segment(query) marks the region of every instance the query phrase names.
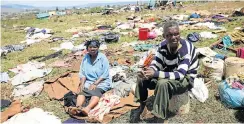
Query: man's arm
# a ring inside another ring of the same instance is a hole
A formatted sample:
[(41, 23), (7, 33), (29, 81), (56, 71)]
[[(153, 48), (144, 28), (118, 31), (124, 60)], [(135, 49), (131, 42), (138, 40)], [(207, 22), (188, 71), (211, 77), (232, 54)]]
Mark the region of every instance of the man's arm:
[(158, 51), (157, 51), (155, 56), (154, 57), (154, 58), (150, 66), (150, 69), (151, 67), (154, 71), (158, 71), (162, 70), (163, 67), (164, 69), (163, 65), (163, 58), (160, 52)]

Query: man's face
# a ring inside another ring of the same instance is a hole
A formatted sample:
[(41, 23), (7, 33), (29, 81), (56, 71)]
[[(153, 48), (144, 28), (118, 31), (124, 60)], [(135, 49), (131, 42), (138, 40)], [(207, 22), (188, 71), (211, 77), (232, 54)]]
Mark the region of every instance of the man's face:
[(178, 44), (180, 40), (180, 37), (179, 28), (175, 27), (169, 27), (167, 32), (164, 32), (164, 37), (168, 42), (170, 47), (176, 47)]

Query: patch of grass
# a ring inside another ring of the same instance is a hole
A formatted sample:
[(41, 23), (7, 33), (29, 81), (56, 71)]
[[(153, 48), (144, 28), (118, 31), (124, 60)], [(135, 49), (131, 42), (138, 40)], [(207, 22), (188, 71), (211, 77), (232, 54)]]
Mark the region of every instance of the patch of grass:
[(26, 48), (22, 51), (13, 52), (6, 55), (5, 59), (2, 59), (2, 71), (7, 71), (8, 69), (16, 67), (19, 64), (24, 64), (28, 62), (31, 57), (38, 56), (46, 56), (55, 52), (55, 51), (49, 49), (58, 45), (56, 44), (50, 44), (46, 42), (42, 42), (31, 45), (31, 46)]
[(11, 100), (11, 96), (13, 89), (13, 87), (11, 83), (1, 83), (1, 99), (4, 99)]
[(25, 40), (25, 34), (21, 32), (15, 32), (14, 30), (2, 28), (1, 31), (1, 32), (5, 32), (1, 34), (1, 46), (3, 46), (15, 44), (20, 44), (20, 40), (21, 41)]
[(53, 112), (53, 114), (57, 116), (63, 121), (68, 119), (69, 117), (69, 115), (65, 113), (63, 106), (59, 101), (55, 100), (50, 100), (48, 94), (44, 92), (42, 92), (39, 96), (35, 97), (30, 97), (24, 100), (23, 101), (23, 106), (30, 106), (32, 109), (33, 107), (42, 108), (44, 111)]

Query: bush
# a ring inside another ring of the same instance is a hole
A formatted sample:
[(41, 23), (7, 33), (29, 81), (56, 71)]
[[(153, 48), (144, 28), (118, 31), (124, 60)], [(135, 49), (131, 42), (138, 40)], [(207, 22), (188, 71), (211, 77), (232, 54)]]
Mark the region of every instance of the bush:
[(94, 8), (90, 8), (88, 11), (88, 13), (100, 13), (105, 9), (102, 7), (92, 7)]

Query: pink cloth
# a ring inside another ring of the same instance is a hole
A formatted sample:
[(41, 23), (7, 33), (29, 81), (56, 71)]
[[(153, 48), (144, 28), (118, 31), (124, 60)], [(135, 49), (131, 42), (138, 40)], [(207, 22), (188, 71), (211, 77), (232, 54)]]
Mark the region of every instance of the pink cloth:
[(241, 89), (241, 91), (244, 87), (244, 85), (243, 85), (239, 82), (234, 82), (231, 84), (232, 88), (239, 89)]
[(149, 31), (148, 36), (149, 39), (153, 39), (157, 37), (157, 36), (156, 32), (150, 32)]
[(102, 122), (104, 115), (110, 112), (110, 109), (114, 106), (119, 104), (120, 102), (120, 97), (116, 95), (112, 94), (104, 94), (100, 100), (97, 106), (88, 113), (88, 115), (90, 118), (94, 118)]

